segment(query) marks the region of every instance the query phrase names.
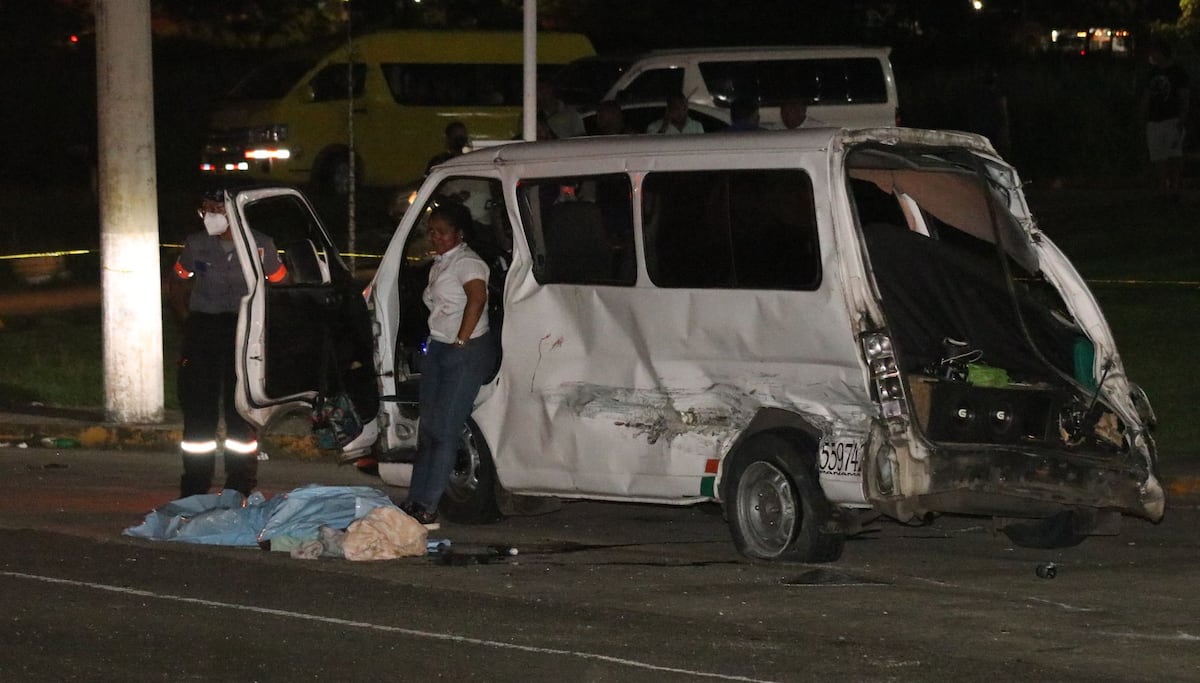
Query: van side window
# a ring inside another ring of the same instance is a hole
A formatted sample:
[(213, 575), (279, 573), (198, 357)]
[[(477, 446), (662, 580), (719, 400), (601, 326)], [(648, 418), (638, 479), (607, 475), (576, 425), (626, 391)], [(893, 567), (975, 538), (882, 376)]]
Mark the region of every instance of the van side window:
[(702, 76), (717, 105), (727, 107), (738, 97), (757, 98), (761, 106), (777, 106), (789, 98), (795, 97), (824, 105), (878, 103), (887, 103), (888, 97), (883, 68), (878, 58), (796, 59), (749, 61), (717, 61), (700, 63), (699, 68)]
[(516, 106), (521, 105), (523, 68), (520, 64), (451, 64), (392, 63), (380, 65), (390, 92), (396, 103), (404, 105), (427, 106)]
[(808, 175), (797, 169), (649, 173), (643, 182), (643, 219), (647, 267), (651, 281), (658, 287), (796, 290), (815, 290), (821, 282), (821, 267), (812, 184)]
[[(310, 82), (313, 101), (345, 100), (350, 89), (348, 85), (349, 69), (346, 63), (331, 63), (319, 71)], [(354, 63), (353, 68), (353, 97), (357, 98), (362, 95), (366, 68), (363, 63)]]
[(522, 219), (533, 259), (533, 274), (539, 283), (616, 285), (631, 286), (636, 282), (631, 186), (626, 174), (544, 179), (522, 181), (517, 189)]
[(683, 83), (686, 70), (682, 68), (672, 68), (668, 67), (643, 71), (618, 94), (618, 98), (622, 101), (632, 102), (663, 101), (670, 95), (677, 95), (683, 91)]
[(350, 281), (350, 274), (345, 265), (336, 254), (329, 253), (323, 234), (312, 213), (300, 198), (293, 195), (279, 195), (253, 201), (247, 204), (243, 210), (247, 223), (255, 230), (273, 238), (282, 262), (289, 272), (289, 285), (303, 285)]

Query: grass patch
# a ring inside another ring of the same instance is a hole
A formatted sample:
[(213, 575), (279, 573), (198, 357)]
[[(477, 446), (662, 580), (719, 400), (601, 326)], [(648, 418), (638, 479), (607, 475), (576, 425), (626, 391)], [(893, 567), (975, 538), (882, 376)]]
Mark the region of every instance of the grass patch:
[[(48, 406), (93, 408), (104, 405), (104, 364), (102, 344), (102, 325), (99, 310), (58, 312), (25, 318), (5, 319), (0, 335), (0, 364), (0, 407), (16, 407), (37, 402)], [(165, 409), (172, 410), (179, 408), (175, 390), (179, 335), (178, 327), (168, 322), (164, 327), (164, 391)]]
[(1198, 377), (1191, 363), (1190, 351), (1196, 344), (1195, 321), (1200, 320), (1200, 289), (1169, 286), (1125, 286), (1095, 285), (1093, 290), (1110, 324), (1129, 378), (1143, 387), (1155, 408), (1159, 422), (1155, 437), (1160, 453), (1164, 459), (1197, 456), (1196, 444), (1200, 442), (1200, 421), (1192, 414), (1191, 403)]

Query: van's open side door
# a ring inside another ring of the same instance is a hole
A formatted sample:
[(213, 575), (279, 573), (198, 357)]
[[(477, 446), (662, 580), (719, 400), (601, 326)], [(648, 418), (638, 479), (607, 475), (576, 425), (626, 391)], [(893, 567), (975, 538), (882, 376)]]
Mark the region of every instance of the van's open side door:
[[(245, 418), (261, 427), (278, 410), (307, 406), (317, 391), (338, 389), (339, 373), (351, 366), (373, 368), (369, 317), (359, 290), (308, 200), (294, 188), (268, 187), (231, 191), (227, 210), (249, 291), (240, 308), (237, 345), (237, 408)], [(267, 282), (260, 255), (269, 237), (287, 269), (287, 277), (279, 283)]]

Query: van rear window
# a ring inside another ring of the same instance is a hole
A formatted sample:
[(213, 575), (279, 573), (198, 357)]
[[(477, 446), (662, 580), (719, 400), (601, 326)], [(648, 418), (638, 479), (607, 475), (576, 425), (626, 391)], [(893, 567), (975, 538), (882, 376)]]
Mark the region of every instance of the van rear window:
[(645, 178), (642, 188), (646, 260), (649, 277), (656, 286), (668, 288), (815, 290), (821, 282), (820, 256), (811, 179), (802, 170), (784, 169), (652, 173)]
[(756, 99), (762, 106), (777, 106), (792, 97), (823, 105), (886, 103), (889, 99), (882, 65), (877, 58), (794, 59), (751, 61), (717, 61), (700, 63), (699, 69), (716, 104), (727, 107), (736, 99), (742, 97)]

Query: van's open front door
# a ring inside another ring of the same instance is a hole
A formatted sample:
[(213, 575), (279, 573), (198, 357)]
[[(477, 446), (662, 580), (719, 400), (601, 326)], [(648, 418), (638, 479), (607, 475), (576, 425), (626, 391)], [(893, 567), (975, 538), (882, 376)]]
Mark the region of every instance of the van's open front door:
[[(294, 188), (269, 187), (231, 191), (227, 207), (237, 253), (243, 267), (249, 292), (240, 309), (237, 346), (237, 410), (250, 421), (261, 426), (279, 409), (307, 406), (316, 392), (335, 388), (349, 367), (372, 371), (369, 317), (357, 286), (306, 198)], [(268, 282), (260, 254), (273, 246), (288, 272), (281, 282)]]

